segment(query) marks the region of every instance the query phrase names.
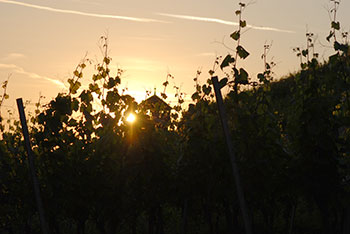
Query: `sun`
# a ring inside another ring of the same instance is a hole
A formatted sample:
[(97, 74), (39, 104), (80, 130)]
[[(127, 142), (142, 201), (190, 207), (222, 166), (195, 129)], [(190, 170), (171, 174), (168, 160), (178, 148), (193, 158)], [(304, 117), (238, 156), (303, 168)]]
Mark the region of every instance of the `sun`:
[(134, 114), (130, 113), (126, 119), (127, 122), (132, 123), (136, 120), (136, 118)]

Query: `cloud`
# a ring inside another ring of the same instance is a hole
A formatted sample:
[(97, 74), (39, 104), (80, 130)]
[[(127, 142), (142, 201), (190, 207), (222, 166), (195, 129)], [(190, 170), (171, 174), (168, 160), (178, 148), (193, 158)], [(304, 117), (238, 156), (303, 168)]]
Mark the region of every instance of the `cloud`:
[(8, 53), (8, 58), (23, 58), (26, 56), (24, 54), (18, 53), (10, 53), (9, 55)]
[(4, 60), (13, 60), (27, 57), (23, 54), (21, 53), (9, 53), (8, 55), (1, 59)]
[(8, 69), (12, 71), (14, 73), (25, 75), (31, 78), (35, 79), (39, 79), (48, 81), (58, 86), (63, 88), (65, 87), (64, 83), (58, 80), (44, 76), (38, 75), (38, 74), (26, 71), (21, 67), (18, 66), (14, 64), (4, 64), (0, 63), (0, 69)]
[[(163, 13), (157, 13), (158, 15), (175, 18), (183, 19), (188, 20), (199, 21), (217, 23), (227, 25), (239, 26), (237, 22), (228, 21), (220, 19), (214, 18), (202, 17), (186, 15), (171, 14)], [(293, 31), (287, 30), (270, 27), (259, 26), (251, 25), (247, 25), (247, 28), (250, 28), (258, 30), (273, 31), (277, 32), (290, 33), (296, 33)]]
[(160, 21), (155, 19), (142, 18), (125, 16), (115, 15), (102, 14), (90, 13), (72, 10), (68, 10), (60, 9), (49, 7), (32, 4), (21, 2), (9, 0), (0, 0), (0, 3), (4, 3), (22, 6), (32, 8), (48, 11), (60, 13), (70, 14), (93, 17), (102, 18), (114, 19), (131, 21), (138, 22), (163, 22), (164, 24), (164, 21)]
[(237, 26), (238, 24), (238, 23), (214, 18), (200, 17), (194, 16), (182, 15), (172, 14), (162, 13), (158, 13), (158, 15), (170, 17), (175, 18), (185, 19), (189, 20), (200, 21), (211, 22), (223, 24), (228, 25), (233, 25)]

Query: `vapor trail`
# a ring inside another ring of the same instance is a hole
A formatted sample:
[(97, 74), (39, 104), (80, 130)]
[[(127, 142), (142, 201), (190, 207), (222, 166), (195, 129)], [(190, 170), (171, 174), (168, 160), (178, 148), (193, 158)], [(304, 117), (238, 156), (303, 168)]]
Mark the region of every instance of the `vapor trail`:
[[(217, 23), (227, 25), (239, 26), (237, 22), (228, 21), (220, 19), (214, 18), (202, 17), (186, 15), (171, 14), (163, 13), (158, 13), (158, 15), (169, 17), (182, 19), (189, 20), (200, 21)], [(247, 27), (250, 28), (258, 30), (273, 31), (277, 32), (290, 33), (295, 33), (294, 31), (286, 30), (270, 27), (259, 26), (251, 25), (248, 24)]]
[(55, 8), (43, 6), (32, 4), (21, 2), (14, 1), (10, 0), (0, 0), (0, 3), (4, 3), (22, 6), (32, 8), (43, 10), (60, 13), (71, 14), (86, 16), (102, 18), (116, 19), (123, 20), (139, 22), (163, 22), (158, 20), (153, 19), (143, 18), (132, 17), (115, 15), (101, 14), (90, 13), (72, 10), (57, 9)]
[(65, 86), (63, 82), (55, 79), (44, 76), (31, 72), (26, 71), (21, 67), (14, 64), (4, 64), (0, 63), (0, 69), (9, 69), (13, 72), (19, 74), (25, 75), (31, 78), (36, 79), (40, 79), (48, 81), (60, 87), (62, 87), (64, 88)]

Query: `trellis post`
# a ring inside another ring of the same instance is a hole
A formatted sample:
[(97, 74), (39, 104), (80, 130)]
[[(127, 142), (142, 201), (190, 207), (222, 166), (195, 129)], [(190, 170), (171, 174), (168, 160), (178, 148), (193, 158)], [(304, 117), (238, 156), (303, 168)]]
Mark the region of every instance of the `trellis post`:
[(42, 233), (44, 234), (48, 234), (48, 229), (45, 217), (44, 210), (41, 198), (40, 192), (40, 188), (34, 165), (34, 160), (32, 151), (31, 146), (28, 129), (25, 115), (22, 98), (19, 98), (15, 101), (17, 101), (17, 105), (19, 113), (22, 129), (22, 131), (24, 136), (25, 146), (27, 152), (29, 167), (30, 172), (32, 179), (37, 207), (39, 215), (41, 225)]
[(237, 194), (244, 223), (246, 234), (252, 234), (252, 230), (251, 223), (246, 203), (243, 190), (241, 184), (241, 182), (236, 160), (235, 154), (233, 148), (233, 144), (231, 135), (228, 126), (225, 108), (223, 102), (221, 90), (225, 85), (220, 84), (217, 76), (211, 78), (214, 88), (216, 99), (220, 117), (223, 130), (230, 158), (233, 174), (236, 186)]

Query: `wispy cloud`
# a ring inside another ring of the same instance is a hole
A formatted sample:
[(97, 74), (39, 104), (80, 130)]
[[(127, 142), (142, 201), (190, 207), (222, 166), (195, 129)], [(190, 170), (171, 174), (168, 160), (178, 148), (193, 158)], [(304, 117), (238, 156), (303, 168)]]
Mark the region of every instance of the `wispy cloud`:
[[(223, 19), (214, 18), (202, 17), (186, 15), (171, 14), (165, 13), (157, 13), (158, 15), (175, 18), (188, 20), (199, 21), (216, 23), (220, 24), (229, 25), (238, 26), (238, 24), (237, 22), (222, 20)], [(295, 33), (294, 31), (281, 29), (276, 28), (272, 27), (268, 27), (251, 25), (247, 25), (248, 28), (250, 28), (258, 30), (273, 31), (277, 32), (290, 33)]]
[(24, 58), (26, 57), (24, 54), (20, 53), (11, 53), (7, 54), (7, 56), (3, 57), (2, 60), (12, 60)]
[(165, 22), (159, 20), (146, 18), (142, 18), (125, 16), (116, 15), (100, 14), (84, 12), (80, 11), (70, 10), (60, 9), (44, 6), (15, 1), (9, 0), (0, 0), (0, 3), (4, 3), (22, 6), (32, 8), (48, 11), (60, 13), (70, 14), (93, 17), (102, 18), (114, 19), (131, 21), (138, 22)]
[(58, 86), (63, 88), (65, 87), (64, 83), (58, 80), (44, 76), (31, 72), (26, 71), (21, 67), (14, 64), (4, 64), (0, 63), (0, 69), (7, 69), (14, 73), (21, 74), (29, 77), (35, 79), (39, 79), (48, 81)]

